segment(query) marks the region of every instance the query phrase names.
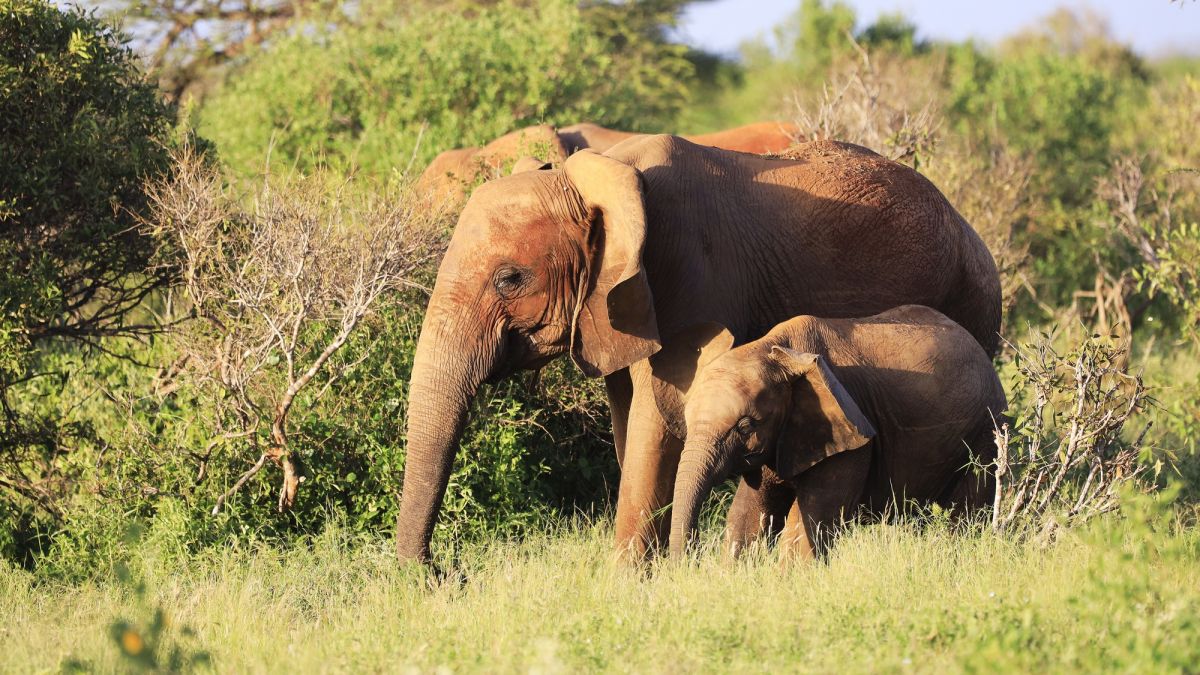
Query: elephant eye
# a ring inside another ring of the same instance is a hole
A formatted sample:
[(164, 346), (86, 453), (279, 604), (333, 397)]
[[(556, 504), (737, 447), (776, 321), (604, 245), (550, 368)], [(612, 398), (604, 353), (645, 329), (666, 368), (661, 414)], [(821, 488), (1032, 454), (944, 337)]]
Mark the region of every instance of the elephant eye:
[(494, 286), (497, 291), (503, 298), (508, 299), (516, 295), (526, 283), (527, 275), (526, 271), (516, 267), (510, 266), (503, 266), (496, 271), (494, 278)]
[(751, 433), (756, 429), (758, 422), (750, 416), (744, 416), (738, 421), (737, 426), (738, 431), (743, 435), (747, 435)]

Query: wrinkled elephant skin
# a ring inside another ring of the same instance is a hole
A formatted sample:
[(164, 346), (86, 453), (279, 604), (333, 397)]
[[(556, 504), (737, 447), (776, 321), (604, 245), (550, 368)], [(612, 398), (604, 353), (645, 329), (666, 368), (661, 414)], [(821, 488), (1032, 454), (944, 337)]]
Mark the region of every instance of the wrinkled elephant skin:
[(762, 338), (734, 348), (728, 331), (702, 323), (653, 358), (656, 369), (681, 385), (687, 436), (675, 483), (670, 544), (673, 555), (682, 554), (693, 533), (699, 509), (713, 485), (729, 475), (769, 473), (790, 490), (782, 544), (788, 558), (811, 559), (824, 551), (833, 529), (862, 509), (875, 514), (908, 502), (935, 503), (960, 513), (989, 506), (994, 492), (994, 478), (972, 472), (970, 465), (988, 466), (995, 457), (992, 433), (1006, 406), (1005, 394), (990, 358), (969, 332), (933, 309), (909, 305), (862, 319), (825, 319), (803, 316), (781, 323)]
[(431, 532), (445, 491), (469, 405), (481, 384), (568, 354), (587, 376), (605, 376), (622, 465), (616, 524), (618, 550), (636, 560), (664, 535), (667, 522), (658, 517), (669, 502), (681, 448), (682, 399), (656, 374), (648, 358), (673, 342), (676, 334), (702, 321), (725, 325), (738, 343), (759, 338), (779, 322), (801, 314), (835, 317), (867, 316), (908, 303), (934, 307), (962, 325), (990, 352), (997, 348), (1001, 294), (995, 265), (983, 242), (931, 183), (914, 171), (857, 146), (832, 142), (811, 143), (789, 150), (789, 159), (773, 159), (701, 146), (672, 136), (642, 136), (624, 140), (604, 154), (577, 152), (555, 169), (526, 171), (483, 184), (467, 201), (439, 270), (419, 339), (410, 383), (407, 463), (396, 535), (400, 557), (427, 559)]

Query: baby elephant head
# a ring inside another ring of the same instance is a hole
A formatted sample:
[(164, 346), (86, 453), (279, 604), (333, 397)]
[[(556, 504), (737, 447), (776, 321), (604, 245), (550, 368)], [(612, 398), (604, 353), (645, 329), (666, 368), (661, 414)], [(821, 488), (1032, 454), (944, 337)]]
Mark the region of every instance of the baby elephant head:
[(687, 331), (652, 359), (659, 390), (655, 394), (665, 419), (683, 419), (682, 427), (673, 430), (685, 439), (674, 490), (673, 517), (670, 544), (673, 555), (681, 554), (692, 534), (700, 507), (709, 492), (718, 481), (765, 464), (787, 481), (822, 460), (837, 453), (863, 447), (876, 432), (821, 356), (794, 350), (770, 337), (732, 349), (733, 336), (722, 327), (706, 324)]

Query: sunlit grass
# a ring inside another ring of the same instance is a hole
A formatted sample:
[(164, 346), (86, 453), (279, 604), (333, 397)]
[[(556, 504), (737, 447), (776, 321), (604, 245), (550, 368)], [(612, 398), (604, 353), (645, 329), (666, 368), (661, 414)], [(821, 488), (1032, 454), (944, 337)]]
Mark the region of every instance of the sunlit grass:
[[(733, 565), (709, 550), (683, 564), (663, 560), (638, 573), (610, 565), (611, 532), (606, 525), (580, 524), (525, 540), (467, 549), (455, 570), (437, 577), (397, 565), (387, 540), (363, 540), (333, 528), (304, 547), (213, 550), (186, 558), (166, 553), (149, 536), (130, 563), (134, 578), (147, 583), (147, 610), (142, 610), (130, 585), (104, 579), (78, 584), (42, 582), (15, 568), (0, 572), (0, 672), (52, 671), (72, 662), (101, 671), (123, 670), (127, 665), (108, 629), (115, 620), (160, 606), (168, 615), (167, 640), (208, 654), (220, 672), (394, 671), (407, 667), (461, 671), (863, 671), (1076, 670), (1173, 670), (1200, 662), (1200, 589), (1196, 585), (1200, 536), (1162, 509), (1063, 537), (1052, 545), (1015, 542), (931, 522), (860, 526), (842, 537), (827, 563), (780, 571), (772, 553), (760, 551)], [(195, 639), (181, 637), (185, 626), (195, 630)]]

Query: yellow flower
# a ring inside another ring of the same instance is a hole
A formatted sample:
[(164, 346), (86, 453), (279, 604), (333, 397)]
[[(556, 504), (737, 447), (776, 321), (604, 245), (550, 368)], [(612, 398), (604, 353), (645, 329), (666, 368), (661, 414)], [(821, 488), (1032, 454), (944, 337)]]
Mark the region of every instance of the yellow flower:
[(127, 654), (134, 655), (140, 654), (144, 647), (144, 642), (138, 633), (132, 630), (126, 630), (121, 637), (121, 643), (122, 647)]

